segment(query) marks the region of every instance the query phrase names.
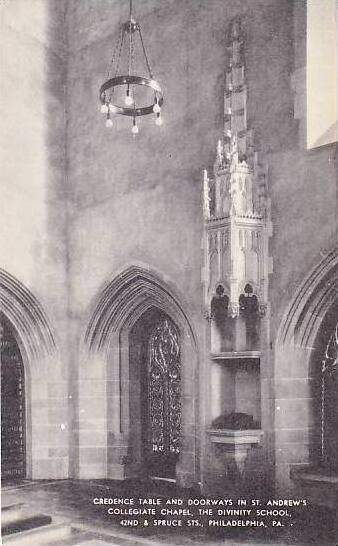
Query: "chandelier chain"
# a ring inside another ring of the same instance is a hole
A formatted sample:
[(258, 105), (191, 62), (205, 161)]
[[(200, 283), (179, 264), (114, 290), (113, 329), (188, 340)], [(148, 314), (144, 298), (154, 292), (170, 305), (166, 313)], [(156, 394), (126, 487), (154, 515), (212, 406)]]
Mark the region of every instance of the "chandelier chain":
[[(129, 50), (128, 67), (128, 74), (130, 77), (131, 73), (132, 58), (133, 40), (133, 34), (130, 29), (129, 36)], [(131, 26), (131, 21), (130, 24)]]
[(146, 51), (142, 35), (141, 29), (142, 28), (138, 27), (138, 30), (142, 47), (146, 62), (150, 78), (153, 79), (153, 76), (149, 61)]
[[(130, 66), (131, 74), (134, 74), (134, 41), (131, 33), (131, 40), (130, 59)], [(136, 85), (132, 87), (134, 99), (134, 109), (136, 106), (135, 89)]]
[(125, 34), (125, 30), (123, 30), (122, 33), (119, 49), (117, 59), (115, 73), (115, 78), (118, 74), (119, 68), (121, 56), (122, 50)]
[[(122, 50), (125, 34), (125, 30), (123, 29), (121, 29), (120, 38), (119, 37), (118, 48), (118, 53), (117, 57), (115, 73), (115, 77), (117, 76), (119, 69), (120, 62)], [(109, 96), (109, 101), (111, 101), (114, 95), (114, 88), (112, 88), (112, 91)]]
[(125, 30), (123, 30), (121, 40), (118, 54), (116, 67), (115, 72), (115, 76), (117, 76), (119, 70), (119, 66), (121, 57), (122, 50), (125, 34)]
[(119, 33), (119, 37), (117, 42), (116, 42), (111, 60), (106, 72), (106, 79), (110, 79), (109, 78), (111, 74), (111, 68), (113, 68), (118, 50), (121, 43), (122, 37), (123, 32), (124, 32), (122, 28), (121, 28)]

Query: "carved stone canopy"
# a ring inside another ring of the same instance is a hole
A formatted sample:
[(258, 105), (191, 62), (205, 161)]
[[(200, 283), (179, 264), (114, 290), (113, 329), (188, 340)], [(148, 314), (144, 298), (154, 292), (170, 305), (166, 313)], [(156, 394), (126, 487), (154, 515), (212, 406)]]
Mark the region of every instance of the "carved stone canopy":
[[(230, 24), (226, 43), (228, 60), (225, 72), (223, 131), (217, 142), (213, 168), (209, 170), (205, 169), (203, 175), (203, 209), (205, 233), (204, 241), (206, 282), (205, 287), (205, 302), (209, 320), (216, 318), (211, 302), (216, 296), (215, 288), (219, 283), (227, 287), (223, 297), (214, 302), (220, 308), (224, 304), (225, 309), (224, 317), (254, 316), (258, 319), (265, 314), (267, 308), (268, 290), (268, 277), (271, 270), (271, 260), (268, 255), (268, 239), (271, 234), (270, 209), (270, 200), (268, 196), (267, 169), (261, 162), (255, 147), (254, 128), (248, 125), (248, 86), (245, 55), (245, 31), (241, 19), (237, 17)], [(247, 294), (244, 288), (249, 283), (252, 288), (252, 295)]]

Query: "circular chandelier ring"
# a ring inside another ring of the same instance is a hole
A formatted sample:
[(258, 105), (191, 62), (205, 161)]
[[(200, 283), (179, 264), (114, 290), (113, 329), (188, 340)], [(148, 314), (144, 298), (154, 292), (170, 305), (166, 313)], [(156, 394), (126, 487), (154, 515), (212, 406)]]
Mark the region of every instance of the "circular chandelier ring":
[(120, 114), (132, 117), (141, 116), (153, 113), (153, 107), (157, 104), (161, 107), (163, 103), (163, 96), (161, 88), (157, 81), (149, 78), (132, 75), (127, 76), (117, 76), (108, 80), (101, 86), (99, 96), (100, 94), (100, 100), (102, 104), (106, 104), (106, 91), (122, 85), (139, 85), (149, 87), (155, 91), (158, 99), (149, 106), (139, 107), (123, 107), (110, 103), (110, 105), (113, 109), (113, 113)]

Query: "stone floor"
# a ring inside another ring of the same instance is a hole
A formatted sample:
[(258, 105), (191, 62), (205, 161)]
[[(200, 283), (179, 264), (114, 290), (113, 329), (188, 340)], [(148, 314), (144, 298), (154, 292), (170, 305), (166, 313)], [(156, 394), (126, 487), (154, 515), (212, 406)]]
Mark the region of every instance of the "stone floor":
[[(120, 498), (168, 498), (184, 496), (196, 497), (196, 492), (179, 491), (172, 486), (156, 487), (150, 483), (123, 482), (79, 481), (66, 480), (54, 482), (31, 482), (27, 481), (14, 485), (3, 485), (2, 494), (2, 507), (22, 503), (32, 511), (52, 516), (53, 521), (70, 524), (78, 535), (64, 541), (60, 540), (57, 544), (75, 544), (79, 546), (129, 546), (142, 544), (146, 546), (153, 545), (180, 545), (199, 544), (205, 546), (267, 545), (276, 546), (338, 546), (338, 541), (335, 536), (333, 514), (319, 508), (313, 508), (305, 518), (295, 514), (293, 525), (282, 529), (232, 528), (208, 528), (207, 524), (197, 528), (184, 526), (180, 528), (164, 527), (158, 528), (153, 526), (152, 517), (148, 518), (149, 524), (144, 526), (142, 517), (142, 524), (135, 527), (124, 527), (120, 522), (126, 519), (122, 516), (108, 516), (106, 506), (94, 506), (93, 497)], [(38, 542), (45, 546), (56, 543), (47, 537), (45, 542)], [(27, 540), (24, 544), (30, 544)]]

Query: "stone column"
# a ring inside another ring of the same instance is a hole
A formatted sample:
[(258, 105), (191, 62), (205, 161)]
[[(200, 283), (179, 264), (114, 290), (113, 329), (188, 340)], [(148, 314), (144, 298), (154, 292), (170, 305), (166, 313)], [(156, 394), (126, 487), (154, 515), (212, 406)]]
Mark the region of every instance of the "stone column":
[(177, 484), (182, 487), (190, 487), (196, 484), (197, 479), (196, 458), (196, 444), (197, 440), (196, 433), (196, 403), (197, 405), (196, 394), (197, 389), (196, 380), (196, 355), (189, 340), (189, 333), (185, 332), (181, 340), (181, 448), (179, 460), (176, 466), (176, 474)]
[(106, 478), (107, 474), (107, 388), (106, 380), (107, 366), (107, 354), (104, 352), (97, 352), (93, 354), (83, 355), (79, 370), (78, 405), (78, 423), (79, 445), (79, 477), (82, 479), (89, 479)]

